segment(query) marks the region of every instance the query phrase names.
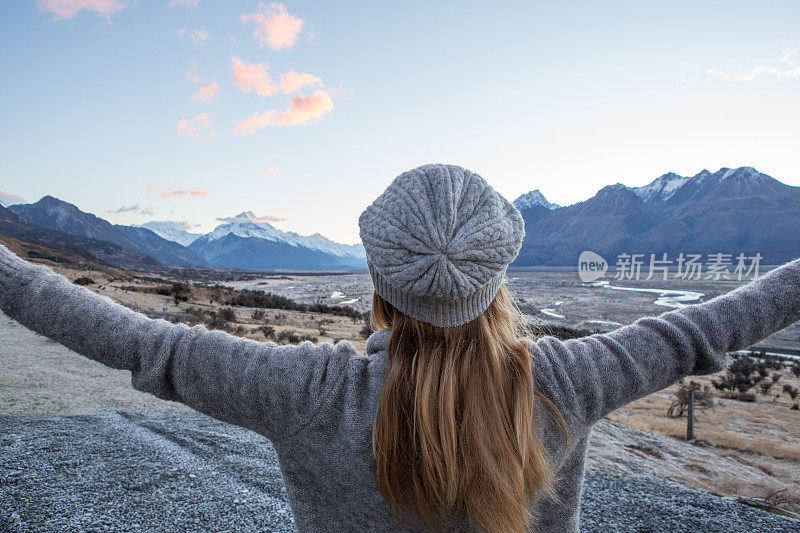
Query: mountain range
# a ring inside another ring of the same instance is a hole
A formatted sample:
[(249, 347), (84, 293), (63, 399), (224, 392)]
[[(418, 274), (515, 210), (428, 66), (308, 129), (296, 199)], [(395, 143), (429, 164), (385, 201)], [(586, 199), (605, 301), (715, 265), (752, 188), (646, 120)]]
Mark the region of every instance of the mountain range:
[(55, 243), (92, 252), (99, 259), (112, 265), (144, 270), (163, 270), (168, 267), (215, 267), (254, 270), (277, 269), (353, 269), (366, 268), (364, 248), (361, 244), (347, 245), (336, 243), (318, 233), (308, 236), (279, 230), (248, 212), (226, 219), (210, 233), (202, 235), (176, 228), (174, 223), (156, 221), (138, 226), (113, 225), (106, 220), (80, 210), (77, 206), (46, 195), (36, 203), (11, 205), (0, 213), (0, 233), (45, 244)]
[(148, 255), (165, 264), (186, 267), (208, 266), (207, 262), (194, 252), (175, 242), (163, 238), (145, 228), (120, 225), (114, 225), (103, 219), (82, 211), (74, 205), (48, 195), (34, 203), (13, 205), (8, 208), (30, 225), (113, 243), (123, 248)]
[(318, 233), (308, 236), (302, 236), (294, 232), (286, 232), (276, 229), (267, 222), (259, 221), (253, 213), (248, 211), (229, 219), (209, 233), (200, 237), (192, 242), (189, 249), (203, 256), (212, 266), (253, 270), (286, 268), (309, 269), (342, 268), (366, 268), (364, 245), (347, 245), (336, 243)]
[(628, 187), (619, 183), (604, 187), (592, 198), (569, 206), (555, 207), (542, 197), (539, 202), (529, 193), (514, 201), (525, 217), (526, 235), (520, 254), (511, 266), (576, 265), (581, 251), (588, 250), (596, 252), (613, 264), (617, 255), (625, 253), (664, 254), (674, 260), (679, 252), (704, 254), (723, 253), (753, 255), (760, 252), (764, 264), (782, 263), (800, 255), (800, 187), (789, 186), (749, 166), (735, 169), (723, 168), (714, 173), (704, 170), (691, 178), (668, 172), (643, 187)]
[[(0, 234), (40, 245), (54, 258), (69, 256), (75, 258), (85, 259), (84, 264), (91, 264), (95, 261), (106, 264), (123, 268), (143, 271), (156, 272), (167, 271), (167, 266), (148, 255), (127, 249), (107, 241), (80, 236), (60, 231), (40, 227), (29, 224), (23, 219), (10, 210), (0, 205)], [(57, 263), (61, 259), (55, 259)]]
[[(668, 172), (642, 187), (629, 187), (618, 183), (601, 188), (591, 199), (564, 207), (549, 202), (539, 190), (532, 190), (513, 201), (524, 217), (526, 233), (520, 254), (511, 266), (574, 266), (581, 251), (592, 250), (613, 264), (621, 253), (666, 254), (673, 260), (679, 253), (744, 253), (749, 256), (760, 253), (764, 264), (782, 263), (800, 255), (800, 187), (789, 186), (748, 166), (735, 169), (723, 168), (714, 173), (704, 170), (691, 178)], [(34, 203), (0, 207), (0, 233), (48, 246), (85, 250), (106, 264), (138, 270), (161, 271), (174, 267), (210, 267), (254, 270), (275, 269), (362, 269), (366, 267), (364, 246), (339, 244), (317, 233), (306, 236), (280, 230), (247, 211), (226, 219), (208, 234), (190, 233), (180, 223), (152, 221), (138, 226), (115, 225), (49, 195)]]

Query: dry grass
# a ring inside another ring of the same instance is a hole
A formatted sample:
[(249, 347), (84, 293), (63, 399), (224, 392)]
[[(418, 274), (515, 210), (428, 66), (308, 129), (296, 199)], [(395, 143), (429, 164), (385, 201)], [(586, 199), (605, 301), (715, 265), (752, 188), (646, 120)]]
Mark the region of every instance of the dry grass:
[[(755, 468), (764, 475), (753, 475), (748, 468), (746, 474), (720, 476), (701, 465), (694, 465), (690, 462), (684, 465), (685, 472), (676, 474), (677, 479), (688, 486), (720, 495), (732, 496), (763, 497), (778, 490), (787, 489), (780, 495), (789, 505), (800, 506), (800, 411), (790, 409), (792, 403), (788, 395), (782, 394), (776, 399), (774, 394), (766, 396), (758, 394), (756, 403), (749, 403), (715, 396), (715, 408), (696, 413), (695, 438), (704, 449), (721, 457), (733, 459), (739, 464)], [(677, 389), (677, 384), (627, 405), (611, 414), (609, 418), (641, 430), (660, 434), (681, 440), (686, 440), (686, 418), (666, 418), (666, 413)], [(787, 370), (783, 370), (779, 384), (788, 383), (797, 386), (799, 381)], [(704, 385), (709, 384), (714, 375), (690, 378)]]

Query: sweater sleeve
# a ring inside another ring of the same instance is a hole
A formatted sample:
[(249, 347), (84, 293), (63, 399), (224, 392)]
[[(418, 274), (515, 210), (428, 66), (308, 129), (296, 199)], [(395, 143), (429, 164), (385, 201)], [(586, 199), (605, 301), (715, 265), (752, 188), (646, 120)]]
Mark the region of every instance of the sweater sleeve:
[(800, 319), (800, 258), (771, 271), (764, 276), (732, 291), (703, 303), (691, 305), (653, 317), (647, 317), (608, 333), (564, 341), (548, 336), (531, 343), (537, 382), (549, 392), (557, 406), (568, 411), (584, 423), (592, 424), (616, 408), (671, 385), (684, 376), (710, 374), (723, 370), (728, 366), (727, 353), (743, 349)]
[(180, 402), (218, 419), (255, 430), (271, 439), (277, 439), (298, 431), (311, 420), (319, 407), (337, 384), (342, 382), (349, 359), (358, 354), (355, 348), (347, 341), (336, 344), (304, 342), (298, 345), (281, 346), (237, 337), (221, 331), (209, 331), (202, 325), (192, 327), (149, 318), (75, 284), (44, 266), (27, 263), (0, 244), (0, 308), (12, 318), (29, 328), (53, 339), (80, 354), (114, 368), (131, 370), (133, 387), (163, 399)]

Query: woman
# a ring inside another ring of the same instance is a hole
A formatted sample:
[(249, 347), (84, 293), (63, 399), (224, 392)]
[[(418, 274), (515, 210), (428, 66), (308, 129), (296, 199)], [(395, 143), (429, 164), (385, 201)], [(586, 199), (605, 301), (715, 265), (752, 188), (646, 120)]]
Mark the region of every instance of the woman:
[(372, 318), (377, 331), (368, 338), (364, 357), (348, 342), (281, 346), (148, 318), (74, 284), (45, 267), (28, 264), (0, 245), (0, 307), (14, 319), (82, 354), (114, 368), (131, 370), (133, 387), (168, 400), (179, 401), (213, 417), (251, 429), (271, 439), (278, 454), (297, 528), (302, 531), (414, 531), (434, 528), (449, 531), (577, 531), (587, 443), (592, 425), (612, 410), (665, 387), (686, 375), (715, 373), (726, 367), (726, 352), (744, 348), (800, 318), (800, 259), (786, 264), (758, 280), (710, 301), (644, 319), (611, 332), (563, 342), (551, 337), (524, 339), (519, 315), (502, 285), (506, 269), (519, 251), (524, 233), (522, 215), (478, 175), (457, 166), (427, 165), (401, 175), (361, 214), (359, 225), (375, 290)]

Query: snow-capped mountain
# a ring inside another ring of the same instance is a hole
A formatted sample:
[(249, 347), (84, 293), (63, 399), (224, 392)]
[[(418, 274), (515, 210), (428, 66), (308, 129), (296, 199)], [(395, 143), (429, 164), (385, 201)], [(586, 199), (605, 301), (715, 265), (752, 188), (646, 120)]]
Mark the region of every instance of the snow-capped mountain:
[(749, 166), (734, 169), (723, 168), (716, 172), (705, 170), (689, 178), (668, 172), (643, 187), (630, 187), (620, 184), (605, 186), (592, 198), (570, 206), (547, 210), (539, 202), (521, 211), (525, 220), (526, 237), (514, 266), (553, 265), (575, 265), (581, 251), (591, 250), (611, 261), (620, 253), (662, 254), (697, 253), (762, 254), (764, 264), (776, 264), (795, 258), (800, 247), (800, 188), (787, 185)]
[(363, 244), (347, 245), (334, 242), (318, 233), (306, 236), (280, 230), (255, 216), (252, 212), (248, 211), (228, 219), (211, 232), (195, 240), (189, 248), (197, 253), (214, 266), (230, 268), (255, 269), (314, 269), (337, 268), (366, 268), (366, 262)]
[(647, 203), (662, 202), (668, 200), (682, 186), (692, 178), (684, 177), (674, 173), (670, 172), (659, 177), (647, 185), (633, 188), (634, 193)]
[(549, 202), (539, 190), (535, 189), (518, 197), (513, 203), (520, 211), (530, 208), (536, 205), (540, 205), (551, 210), (561, 207), (559, 205)]
[(295, 246), (300, 246), (330, 254), (348, 257), (365, 258), (364, 246), (360, 244), (352, 245), (347, 245), (334, 242), (317, 232), (312, 235), (304, 236), (295, 232), (278, 230), (267, 222), (261, 221), (250, 210), (229, 219), (223, 224), (218, 226), (210, 233), (205, 236), (210, 242), (230, 234), (245, 238), (249, 237), (282, 242)]
[(139, 226), (150, 230), (163, 238), (177, 243), (187, 247), (198, 238), (203, 235), (199, 233), (192, 233), (180, 227), (178, 223), (171, 221), (150, 221), (144, 223)]

